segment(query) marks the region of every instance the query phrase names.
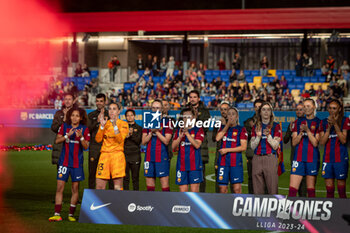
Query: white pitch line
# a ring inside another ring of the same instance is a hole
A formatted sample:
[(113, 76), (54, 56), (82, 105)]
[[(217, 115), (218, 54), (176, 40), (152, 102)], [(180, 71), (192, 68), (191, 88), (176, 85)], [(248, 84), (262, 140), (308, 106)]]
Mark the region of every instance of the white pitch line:
[[(215, 174), (212, 174), (208, 175), (205, 177), (207, 181), (208, 180), (214, 182), (216, 182), (214, 177), (215, 177)], [(287, 190), (288, 192), (289, 188), (278, 187), (278, 189), (283, 190)], [(316, 192), (326, 193), (325, 192), (327, 191), (323, 190), (316, 190)], [(248, 186), (248, 184), (242, 184), (242, 186)], [(345, 193), (350, 194), (350, 192), (347, 192)]]

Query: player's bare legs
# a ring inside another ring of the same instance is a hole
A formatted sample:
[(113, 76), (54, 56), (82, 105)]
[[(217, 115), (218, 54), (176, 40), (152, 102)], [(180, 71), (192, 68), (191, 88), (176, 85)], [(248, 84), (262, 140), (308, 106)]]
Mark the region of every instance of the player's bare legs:
[(338, 179), (337, 182), (338, 190), (339, 198), (347, 198), (346, 191), (346, 179), (341, 179), (343, 180)]
[(146, 185), (150, 187), (155, 187), (155, 178), (150, 177), (146, 177)]
[(61, 180), (57, 180), (57, 186), (55, 200), (55, 204), (58, 205), (62, 204), (63, 196), (64, 187), (66, 182)]
[(119, 178), (114, 178), (113, 180), (114, 186), (114, 190), (122, 190), (123, 184), (123, 177)]
[(179, 191), (182, 192), (188, 192), (188, 185), (179, 185)]
[(228, 193), (228, 186), (222, 186), (220, 185), (219, 187), (220, 193)]
[(71, 188), (72, 194), (71, 201), (70, 203), (74, 205), (76, 205), (78, 201), (79, 197), (79, 182), (72, 182), (72, 186)]
[(200, 184), (198, 183), (194, 183), (196, 184), (190, 184), (190, 186), (191, 192), (199, 192), (199, 190)]
[(306, 181), (307, 187), (308, 189), (313, 188), (313, 189), (315, 188), (316, 180), (317, 177), (315, 176), (306, 176)]
[(96, 189), (105, 189), (106, 185), (106, 184), (108, 180), (100, 179), (101, 178), (96, 178)]
[(290, 184), (289, 186), (294, 188), (298, 190), (301, 182), (303, 178), (303, 176), (297, 175), (292, 174), (291, 176), (290, 174)]
[(160, 181), (162, 189), (170, 187), (169, 186), (169, 176), (165, 176), (167, 177), (160, 177)]
[(235, 192), (233, 193), (241, 194), (242, 192), (242, 188), (241, 183), (236, 183), (232, 185), (232, 190)]

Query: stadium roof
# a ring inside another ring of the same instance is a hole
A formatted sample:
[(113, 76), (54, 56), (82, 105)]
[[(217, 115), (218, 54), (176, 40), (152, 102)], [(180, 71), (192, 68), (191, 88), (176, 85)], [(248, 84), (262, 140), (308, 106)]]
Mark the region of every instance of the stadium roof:
[(226, 30), (277, 30), (310, 29), (350, 29), (350, 16), (349, 18), (350, 7), (325, 7), (323, 8), (300, 8), (256, 9), (247, 9), (243, 10), (239, 9), (227, 10), (193, 10), (171, 11), (150, 11), (116, 12), (64, 13), (60, 14), (61, 19), (69, 23), (75, 32), (115, 32), (122, 31), (127, 32), (143, 30), (144, 31), (203, 31)]

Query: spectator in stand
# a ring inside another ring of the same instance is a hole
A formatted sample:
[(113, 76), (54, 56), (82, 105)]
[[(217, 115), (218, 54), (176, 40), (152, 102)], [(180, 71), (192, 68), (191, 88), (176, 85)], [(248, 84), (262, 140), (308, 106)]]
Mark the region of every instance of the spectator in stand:
[(62, 103), (61, 96), (57, 95), (54, 105), (56, 110), (57, 109), (58, 110), (62, 108)]
[(244, 94), (248, 89), (248, 92), (250, 92), (250, 89), (249, 84), (246, 80), (244, 83), (243, 90)]
[(306, 53), (304, 53), (303, 56), (303, 69), (304, 71), (303, 76), (305, 76), (309, 77), (313, 75), (313, 61), (311, 57)]
[(334, 86), (337, 81), (336, 78), (337, 77), (333, 75), (333, 77), (332, 75), (330, 81), (326, 80), (329, 82), (329, 86), (331, 87)]
[(63, 75), (68, 76), (68, 67), (70, 63), (70, 62), (67, 56), (66, 56), (62, 59), (61, 66), (62, 67), (61, 71)]
[(268, 68), (269, 64), (267, 57), (268, 56), (264, 56), (260, 62), (260, 76), (267, 76), (268, 72)]
[(333, 80), (333, 76), (336, 82), (336, 78), (333, 72), (331, 71), (333, 70), (328, 70), (328, 72), (326, 76), (326, 82), (331, 82)]
[(157, 76), (159, 75), (160, 67), (159, 63), (158, 58), (157, 56), (154, 56), (152, 62), (152, 68), (153, 76)]
[(154, 89), (154, 82), (152, 77), (150, 76), (148, 81), (146, 85), (148, 89)]
[(331, 88), (332, 91), (333, 89), (333, 95), (330, 96), (337, 98), (345, 96), (344, 95), (343, 89), (339, 86), (338, 82), (336, 82)]
[(319, 84), (318, 88), (315, 93), (315, 96), (319, 97), (322, 96), (323, 92), (321, 84), (320, 86)]
[(243, 102), (247, 102), (246, 103), (251, 101), (252, 100), (252, 96), (249, 91), (250, 90), (245, 90), (243, 97)]
[(238, 94), (236, 96), (236, 101), (235, 99), (236, 103), (239, 103), (243, 101), (243, 94), (242, 89), (238, 89)]
[(288, 87), (288, 81), (286, 80), (284, 74), (283, 76), (282, 74), (281, 79), (279, 82), (280, 88), (284, 90), (286, 90)]
[(245, 81), (245, 75), (243, 70), (240, 70), (240, 72), (237, 77), (238, 82), (240, 83), (244, 83)]
[(197, 72), (197, 70), (195, 62), (191, 62), (190, 66), (188, 70), (189, 74), (192, 74), (193, 72)]
[(118, 70), (118, 67), (121, 65), (119, 59), (118, 61), (118, 57), (116, 55), (112, 57), (108, 64), (108, 66), (110, 74), (110, 82), (115, 82), (115, 76)]
[(295, 67), (296, 75), (297, 77), (301, 77), (302, 76), (303, 60), (302, 61), (301, 54), (299, 53), (297, 53), (296, 58)]
[(339, 86), (342, 90), (342, 94), (344, 94), (341, 96), (347, 96), (347, 84), (346, 80), (345, 80), (343, 75), (341, 75), (339, 80), (337, 82)]
[(83, 72), (82, 65), (80, 64), (78, 64), (77, 68), (76, 68), (74, 76), (77, 77), (81, 77), (81, 76)]
[(151, 70), (147, 67), (146, 66), (143, 76), (147, 76), (151, 75)]
[(235, 53), (234, 60), (233, 58), (232, 66), (234, 70), (239, 71), (241, 70), (241, 58), (239, 53), (237, 53), (239, 52)]
[(332, 72), (334, 70), (335, 64), (335, 59), (330, 55), (329, 54), (327, 61), (326, 62), (329, 66), (329, 68)]
[(166, 59), (167, 58), (163, 57), (159, 66), (160, 68), (159, 76), (161, 76), (161, 77), (165, 75), (167, 68), (167, 64)]
[(137, 70), (144, 70), (145, 67), (143, 59), (141, 54), (138, 54), (138, 57), (136, 63)]
[(321, 72), (323, 76), (327, 76), (329, 70), (329, 66), (330, 65), (326, 64), (322, 66), (321, 71)]
[(276, 90), (280, 88), (280, 82), (278, 78), (278, 76), (275, 76), (274, 80), (271, 82), (271, 84), (275, 89)]
[(175, 64), (174, 57), (172, 56), (170, 56), (167, 65), (166, 77), (172, 76), (175, 68)]
[(237, 81), (237, 77), (236, 70), (234, 69), (232, 69), (230, 76), (230, 80), (229, 78), (230, 82), (231, 83), (233, 83), (236, 79)]
[(152, 70), (153, 64), (152, 66), (153, 61), (152, 56), (151, 54), (148, 54), (147, 59), (145, 63), (145, 69), (148, 68), (150, 70)]
[(226, 65), (224, 60), (222, 58), (218, 61), (217, 65), (220, 71), (221, 70), (225, 70), (226, 69)]
[(84, 64), (82, 68), (83, 72), (82, 71), (81, 77), (89, 77), (91, 73), (88, 66), (86, 65), (88, 64)]
[(305, 99), (310, 98), (310, 94), (308, 93), (309, 92), (304, 89), (302, 92), (301, 97), (303, 97)]
[(198, 68), (197, 73), (198, 77), (204, 77), (205, 73), (205, 71), (203, 63), (200, 63)]
[(350, 68), (347, 61), (345, 59), (342, 64), (339, 69), (340, 69), (342, 75), (343, 74), (345, 73), (345, 71), (349, 71), (350, 69)]
[(139, 76), (136, 68), (131, 75), (129, 77), (129, 82), (137, 82), (139, 78)]
[(214, 98), (211, 102), (211, 106), (216, 108), (220, 102), (219, 97), (219, 95), (215, 95), (215, 100)]
[(316, 92), (313, 86), (314, 85), (311, 85), (309, 90), (308, 91), (311, 97), (316, 96)]

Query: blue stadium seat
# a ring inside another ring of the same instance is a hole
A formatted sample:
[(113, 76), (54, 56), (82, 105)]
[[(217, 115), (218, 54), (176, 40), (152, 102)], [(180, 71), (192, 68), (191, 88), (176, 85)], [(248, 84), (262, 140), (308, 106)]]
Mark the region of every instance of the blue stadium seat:
[(291, 75), (296, 76), (296, 71), (295, 70), (291, 70)]
[(206, 81), (209, 83), (211, 83), (214, 79), (214, 77), (212, 76), (205, 76)]
[(134, 87), (136, 84), (136, 82), (132, 82), (130, 83), (132, 88), (134, 88)]
[(213, 70), (213, 76), (215, 76), (215, 78), (219, 76), (220, 76), (220, 70)]
[(253, 83), (253, 78), (255, 77), (251, 76), (246, 76), (246, 81), (249, 83)]
[(246, 108), (249, 109), (253, 109), (254, 108), (254, 104), (251, 102), (247, 103), (246, 104)]
[(322, 71), (320, 69), (316, 69), (318, 70), (314, 70), (316, 71), (314, 72), (316, 76), (321, 76), (322, 75)]
[(220, 73), (221, 76), (226, 76), (230, 75), (230, 70), (221, 70)]
[(174, 70), (173, 75), (176, 76), (178, 74), (179, 70)]
[(250, 76), (251, 75), (251, 71), (249, 70), (244, 70), (245, 77), (246, 76)]
[(207, 106), (210, 101), (211, 103), (211, 97), (210, 96), (205, 96), (204, 99), (205, 106), (206, 104)]
[(315, 76), (314, 76), (310, 78), (310, 82), (314, 83), (318, 82), (318, 78)]
[(282, 74), (283, 76), (283, 70), (276, 70), (276, 75), (280, 77)]
[(300, 91), (304, 90), (304, 84), (303, 83), (299, 83), (296, 85), (296, 89), (299, 89)]
[(289, 70), (284, 70), (283, 73), (285, 75), (291, 75), (291, 71)]
[(78, 83), (78, 85), (76, 85), (78, 90), (80, 91), (84, 90), (85, 84)]
[(253, 70), (251, 73), (252, 76), (260, 76), (260, 71), (258, 70)]
[(268, 83), (269, 81), (269, 77), (264, 76), (262, 79), (263, 84), (264, 83)]
[(207, 75), (211, 76), (213, 73), (213, 71), (211, 70), (206, 70), (205, 73), (205, 75)]
[(138, 72), (137, 72), (139, 76), (142, 76), (144, 74), (144, 70), (138, 70)]
[(326, 81), (326, 77), (324, 76), (319, 76), (318, 78), (318, 82), (322, 82), (322, 83)]
[(125, 91), (133, 89), (132, 88), (132, 84), (130, 83), (124, 83), (124, 89)]
[(288, 86), (288, 88), (292, 90), (292, 89), (296, 89), (296, 84), (294, 83), (289, 83)]
[(337, 69), (333, 69), (333, 73), (336, 74), (337, 74), (338, 69), (337, 71)]
[(246, 104), (244, 103), (238, 103), (237, 106), (237, 108), (241, 109), (245, 109), (246, 108)]
[(293, 82), (294, 78), (293, 76), (285, 76), (286, 79), (288, 83), (289, 83)]
[(223, 76), (221, 76), (221, 80), (226, 82), (226, 84), (230, 82), (229, 81), (230, 77), (227, 75)]
[(307, 83), (310, 82), (310, 77), (303, 77), (302, 79), (303, 83)]
[(98, 77), (99, 73), (99, 71), (97, 70), (91, 70), (90, 75), (93, 79), (94, 78)]
[[(269, 77), (269, 82), (272, 82), (273, 81), (275, 77)], [(280, 81), (280, 78), (279, 79)]]
[(160, 79), (161, 83), (165, 83), (164, 82), (166, 79), (165, 75), (164, 77), (163, 75)]
[(160, 77), (156, 76), (152, 78), (154, 79), (153, 80), (155, 84), (160, 83), (161, 79)]
[(295, 77), (294, 80), (295, 83), (301, 83), (302, 81), (302, 77)]
[(147, 75), (145, 75), (144, 78), (147, 83), (149, 80), (149, 76)]

